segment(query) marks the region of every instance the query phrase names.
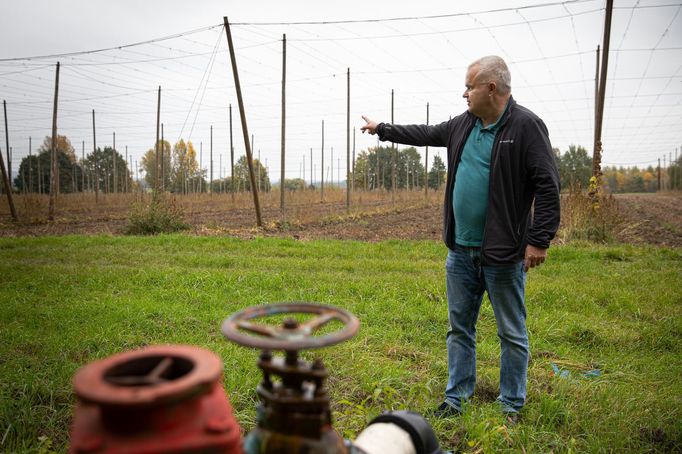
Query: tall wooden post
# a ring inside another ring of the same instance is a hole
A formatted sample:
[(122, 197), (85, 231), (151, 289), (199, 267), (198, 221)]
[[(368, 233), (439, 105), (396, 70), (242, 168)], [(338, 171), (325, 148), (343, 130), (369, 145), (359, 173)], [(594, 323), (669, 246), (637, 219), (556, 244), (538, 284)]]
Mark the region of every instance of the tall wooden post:
[(0, 170), (2, 174), (3, 182), (5, 191), (7, 196), (8, 202), (10, 209), (11, 215), (14, 221), (17, 221), (18, 219), (13, 200), (13, 197), (8, 175), (4, 163), (4, 161), (0, 153)]
[(161, 177), (161, 186), (160, 184), (161, 191), (165, 191), (165, 149), (164, 129), (164, 125), (165, 124), (161, 123), (161, 157), (160, 155), (161, 161), (161, 172), (160, 170)]
[(213, 125), (210, 125), (210, 145), (211, 175), (210, 181), (211, 189), (211, 193), (212, 195), (213, 177), (213, 129)]
[(352, 167), (351, 171), (352, 175), (351, 182), (351, 191), (354, 192), (355, 171), (356, 153), (356, 131), (354, 126), (353, 131), (353, 145), (352, 152), (351, 167)]
[(22, 185), (24, 194), (28, 194), (29, 190), (29, 185), (30, 177), (29, 179), (31, 164), (31, 155), (30, 150), (29, 148), (28, 164), (27, 168), (26, 168), (22, 177)]
[[(261, 177), (260, 168), (261, 170), (260, 161), (260, 149), (258, 152), (258, 156), (257, 160), (259, 165), (255, 168), (257, 185), (258, 192), (260, 193), (261, 189)], [(254, 138), (254, 134), (251, 134), (251, 144), (252, 152), (256, 153), (255, 152), (255, 148), (254, 144), (255, 142)]]
[(321, 188), (321, 200), (323, 203), (324, 199), (324, 120), (322, 120), (322, 125), (321, 146), (321, 184), (320, 182)]
[(85, 143), (83, 139), (82, 144), (82, 163), (81, 167), (82, 185), (82, 192), (85, 192), (85, 156), (84, 152), (85, 148)]
[(37, 164), (38, 178), (38, 194), (42, 194), (43, 192), (44, 181), (43, 180), (42, 167), (40, 159), (40, 154), (37, 155), (38, 166)]
[(8, 177), (10, 181), (10, 186), (6, 187), (11, 191), (11, 155), (9, 143), (8, 132), (8, 122), (7, 117), (6, 100), (3, 100), (4, 119), (5, 131), (6, 147), (7, 163), (7, 167)]
[(664, 172), (663, 179), (663, 190), (669, 189), (668, 178), (668, 166), (666, 162), (666, 157), (664, 153), (663, 158), (663, 168)]
[[(391, 156), (391, 167), (392, 165), (391, 174), (392, 184), (391, 199), (393, 204), (395, 204), (396, 180), (396, 152), (395, 143), (392, 143)], [(392, 88), (391, 95), (391, 124), (395, 123), (394, 122), (394, 91)]]
[(109, 184), (110, 176), (110, 170), (108, 161), (105, 154), (103, 149), (104, 169), (105, 180), (104, 189), (105, 193), (110, 193), (110, 182)]
[(346, 207), (348, 211), (350, 208), (350, 198), (351, 182), (350, 159), (350, 70), (348, 67), (347, 69), (347, 129), (346, 133), (347, 145), (347, 163), (346, 196)]
[(52, 134), (51, 155), (50, 188), (50, 193), (48, 211), (48, 220), (52, 221), (54, 218), (55, 207), (59, 181), (58, 176), (57, 138), (57, 123), (58, 101), (59, 75), (60, 67), (60, 63), (57, 61), (55, 84), (55, 90), (53, 108)]
[[(429, 200), (428, 199), (428, 145), (426, 146), (425, 155), (425, 168), (424, 177), (425, 195), (425, 199)], [(426, 124), (428, 127), (429, 123), (429, 104), (427, 101), (426, 112)]]
[(596, 128), (597, 146), (595, 149), (595, 155), (593, 159), (593, 175), (598, 177), (601, 173), (601, 149), (602, 151), (601, 137), (606, 86), (610, 37), (611, 21), (613, 9), (613, 0), (607, 0), (603, 41), (602, 62), (600, 70), (599, 96)]
[(29, 184), (30, 192), (33, 193), (32, 176), (33, 176), (32, 167), (32, 137), (29, 137)]
[(593, 161), (592, 163), (593, 175), (596, 164), (596, 160), (599, 153), (598, 147), (599, 145), (598, 131), (597, 128), (599, 120), (598, 114), (599, 110), (599, 95), (600, 61), (600, 47), (598, 44), (596, 51), (595, 69), (594, 90), (594, 129), (593, 152)]
[(658, 188), (658, 192), (662, 191), (661, 190), (661, 167), (660, 158), (658, 158), (657, 176)]
[(230, 103), (229, 108), (229, 120), (230, 142), (230, 146), (231, 168), (231, 197), (234, 205), (235, 199), (235, 186), (234, 163), (234, 156), (233, 135), (232, 112), (232, 107)]
[(676, 188), (675, 187), (675, 180), (671, 174), (670, 176), (670, 173), (673, 167), (673, 156), (672, 152), (668, 152), (668, 171), (664, 174), (668, 175), (668, 190), (671, 191)]
[(282, 82), (282, 95), (281, 116), (282, 114), (281, 123), (281, 165), (280, 188), (280, 210), (284, 211), (285, 207), (285, 132), (286, 94), (285, 88), (286, 78), (286, 34), (283, 34), (283, 38), (282, 43), (283, 47)]
[(113, 170), (113, 192), (117, 194), (117, 171), (116, 154), (117, 156), (116, 147), (116, 135), (114, 131), (113, 133), (113, 145), (112, 156), (113, 166), (112, 164)]
[(159, 190), (159, 139), (160, 117), (161, 88), (159, 85), (158, 89), (157, 112), (156, 134), (155, 149), (155, 158), (154, 181), (154, 190), (157, 191)]
[(313, 150), (311, 146), (310, 151), (310, 181), (311, 189), (313, 186)]
[(96, 142), (95, 114), (95, 110), (93, 108), (92, 113), (93, 137), (93, 147), (94, 169), (94, 176), (93, 180), (96, 200), (96, 204), (98, 202), (99, 184), (99, 176), (98, 161), (96, 151), (97, 151)]
[(249, 143), (248, 130), (245, 113), (238, 73), (236, 59), (228, 18), (225, 15), (224, 22), (230, 53), (235, 85), (237, 93), (241, 121), (248, 166), (249, 166), (249, 175), (256, 214), (257, 226), (262, 227), (261, 213), (258, 194), (253, 167), (252, 151)]
[(381, 182), (380, 164), (380, 160), (379, 139), (377, 138), (376, 156), (375, 183), (375, 188), (377, 189), (381, 189), (382, 181)]
[(124, 188), (124, 192), (128, 194), (128, 190), (129, 170), (127, 165), (128, 163), (128, 147), (126, 144), (125, 149), (125, 157), (126, 167), (125, 171)]

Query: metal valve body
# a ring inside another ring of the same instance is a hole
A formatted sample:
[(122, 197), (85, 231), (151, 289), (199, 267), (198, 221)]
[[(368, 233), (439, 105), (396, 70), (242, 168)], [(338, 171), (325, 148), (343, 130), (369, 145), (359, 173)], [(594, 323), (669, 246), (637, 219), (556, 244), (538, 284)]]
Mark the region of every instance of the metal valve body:
[[(256, 390), (261, 401), (257, 409), (257, 426), (244, 438), (244, 449), (247, 454), (300, 454), (348, 454), (348, 447), (343, 438), (333, 429), (329, 397), (325, 385), (328, 374), (320, 358), (310, 363), (299, 358), (298, 350), (316, 348), (341, 342), (356, 334), (359, 326), (359, 319), (340, 309), (305, 303), (267, 305), (248, 309), (229, 318), (223, 324), (223, 334), (229, 339), (242, 345), (258, 348), (262, 350), (257, 366), (262, 370), (263, 378)], [(253, 319), (262, 319), (274, 315), (295, 313), (314, 314), (313, 318), (301, 323), (292, 318), (286, 318), (280, 326), (255, 323)], [(315, 331), (335, 319), (344, 324), (342, 329), (326, 335), (314, 336)], [(284, 356), (273, 356), (272, 350), (284, 351)], [(256, 334), (256, 336), (245, 334), (241, 331)]]
[(78, 371), (73, 380), (74, 389), (78, 399), (71, 431), (69, 453), (219, 453), (242, 454), (240, 430), (220, 381), (222, 367), (220, 359), (210, 351), (188, 346), (175, 345), (171, 346), (155, 346), (119, 354), (87, 365)]
[[(261, 402), (257, 409), (257, 427), (245, 437), (244, 448), (247, 453), (282, 453), (339, 454), (347, 452), (344, 441), (332, 427), (329, 397), (324, 385), (328, 374), (321, 361), (317, 360), (311, 364), (299, 359), (296, 352), (287, 352), (286, 358), (273, 356), (268, 352), (262, 352), (257, 366), (263, 371), (263, 379), (257, 389)], [(281, 381), (273, 381), (273, 376), (281, 377)]]

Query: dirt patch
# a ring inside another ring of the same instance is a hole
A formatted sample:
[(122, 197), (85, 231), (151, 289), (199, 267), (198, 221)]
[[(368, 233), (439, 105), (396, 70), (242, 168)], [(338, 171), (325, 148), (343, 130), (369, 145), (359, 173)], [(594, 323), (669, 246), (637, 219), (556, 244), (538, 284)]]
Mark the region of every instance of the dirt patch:
[(492, 384), (485, 381), (481, 381), (475, 385), (476, 387), (474, 392), (474, 396), (482, 402), (486, 403), (490, 403), (495, 402), (499, 394), (499, 390), (498, 387)]
[[(323, 239), (339, 239), (364, 241), (441, 239), (442, 223), (442, 198), (433, 193), (428, 202), (423, 200), (423, 194), (415, 193), (401, 194), (393, 203), (389, 192), (382, 196), (356, 195), (349, 211), (341, 198), (323, 203), (318, 200), (296, 200), (288, 204), (286, 212), (283, 216), (275, 200), (263, 204), (263, 228), (256, 228), (256, 218), (247, 196), (233, 205), (227, 196), (192, 196), (178, 197), (178, 202), (185, 212), (186, 221), (192, 226), (189, 232), (196, 235), (221, 235), (245, 238), (264, 236), (289, 237), (302, 240)], [(20, 214), (21, 222), (15, 223), (10, 220), (6, 207), (0, 206), (0, 236), (32, 236), (78, 234), (121, 234), (126, 224), (131, 201), (125, 194), (104, 196), (104, 203), (86, 205), (81, 199), (70, 208), (68, 196), (63, 199), (64, 207), (53, 222), (45, 221), (47, 199), (22, 203), (17, 206), (35, 208), (33, 213)], [(623, 226), (616, 235), (617, 242), (651, 244), (673, 247), (682, 247), (682, 194), (668, 193), (664, 194), (634, 194), (616, 195)]]
[(641, 440), (649, 444), (653, 445), (656, 449), (660, 449), (664, 452), (682, 452), (682, 441), (671, 436), (662, 429), (660, 428), (644, 427), (640, 427), (639, 435)]
[[(185, 213), (185, 221), (192, 226), (188, 233), (199, 235), (221, 235), (245, 238), (265, 236), (290, 237), (300, 239), (342, 239), (366, 241), (380, 241), (390, 239), (439, 239), (442, 226), (442, 202), (434, 195), (432, 200), (425, 202), (422, 194), (403, 195), (393, 204), (388, 193), (381, 197), (357, 199), (348, 211), (344, 201), (304, 201), (289, 203), (284, 216), (276, 204), (264, 204), (262, 211), (262, 228), (256, 228), (256, 216), (248, 201), (243, 200), (233, 204), (224, 196), (216, 196), (211, 200), (177, 196), (177, 202)], [(118, 235), (122, 233), (127, 223), (127, 217), (132, 198), (125, 199), (120, 195), (99, 196), (105, 203), (84, 205), (82, 199), (73, 202), (66, 196), (55, 220), (50, 222), (45, 219), (47, 199), (23, 203), (19, 202), (18, 206), (27, 208), (25, 213), (19, 212), (19, 222), (13, 222), (0, 204), (0, 236), (34, 236), (80, 234), (103, 234)]]
[(662, 194), (619, 194), (615, 196), (618, 203), (620, 213), (624, 220), (625, 227), (617, 235), (617, 240), (625, 243), (646, 244), (652, 244), (664, 246), (682, 247), (682, 193), (664, 193)]

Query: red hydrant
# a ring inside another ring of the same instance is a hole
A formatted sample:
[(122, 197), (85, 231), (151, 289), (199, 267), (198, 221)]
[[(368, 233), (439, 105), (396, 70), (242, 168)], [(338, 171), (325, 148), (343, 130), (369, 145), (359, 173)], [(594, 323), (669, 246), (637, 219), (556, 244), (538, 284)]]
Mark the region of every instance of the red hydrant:
[(222, 363), (218, 356), (209, 351), (191, 346), (174, 345), (170, 346), (154, 346), (119, 354), (87, 365), (78, 371), (73, 380), (74, 389), (78, 399), (71, 433), (69, 453), (180, 453), (218, 453), (243, 454), (240, 429), (221, 383)]

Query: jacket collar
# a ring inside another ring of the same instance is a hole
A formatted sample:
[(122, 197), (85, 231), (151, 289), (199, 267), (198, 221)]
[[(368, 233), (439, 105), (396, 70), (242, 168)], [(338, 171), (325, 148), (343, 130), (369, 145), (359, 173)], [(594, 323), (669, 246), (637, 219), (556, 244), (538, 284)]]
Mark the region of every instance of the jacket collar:
[[(517, 104), (513, 97), (514, 96), (510, 96), (507, 106), (504, 111), (502, 117), (498, 120), (497, 125), (497, 129), (501, 128), (505, 124), (509, 117), (511, 113)], [(466, 112), (467, 116), (472, 123), (472, 126), (478, 118), (473, 114), (467, 110)]]

